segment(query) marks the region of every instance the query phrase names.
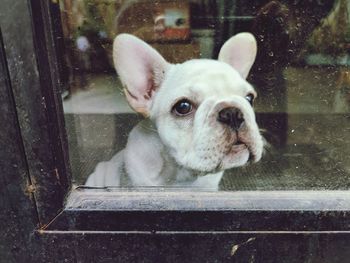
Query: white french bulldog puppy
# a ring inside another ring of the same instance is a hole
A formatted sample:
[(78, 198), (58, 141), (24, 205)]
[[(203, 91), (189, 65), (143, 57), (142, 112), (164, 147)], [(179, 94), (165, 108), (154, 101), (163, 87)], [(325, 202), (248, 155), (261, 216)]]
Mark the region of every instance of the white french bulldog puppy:
[(99, 163), (86, 182), (86, 186), (187, 186), (210, 189), (217, 189), (224, 170), (244, 165), (250, 160), (256, 162), (261, 158), (263, 147), (263, 140), (259, 132), (252, 106), (256, 93), (246, 78), (255, 59), (257, 48), (254, 36), (249, 33), (240, 33), (229, 39), (221, 49), (218, 60), (200, 59), (190, 60), (181, 64), (169, 64), (157, 51), (141, 40), (131, 35), (125, 34), (118, 35), (114, 40), (113, 51), (114, 64), (124, 86), (127, 100), (133, 109), (148, 118), (137, 125), (131, 132), (125, 149), (116, 154), (110, 161)]

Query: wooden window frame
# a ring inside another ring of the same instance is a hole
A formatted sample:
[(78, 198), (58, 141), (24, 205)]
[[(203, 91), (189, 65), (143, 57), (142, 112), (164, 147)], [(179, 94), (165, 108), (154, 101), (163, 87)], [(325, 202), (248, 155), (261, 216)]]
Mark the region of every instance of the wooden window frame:
[[(57, 60), (59, 49), (55, 40), (58, 8), (56, 1), (33, 0), (26, 2), (15, 1), (21, 17), (14, 23), (15, 17), (4, 17), (0, 20), (6, 57), (1, 58), (8, 71), (9, 81), (14, 104), (27, 171), (27, 190), (31, 197), (37, 216), (37, 226), (33, 231), (38, 242), (45, 243), (56, 256), (60, 254), (60, 249), (54, 247), (53, 243), (63, 237), (67, 243), (60, 246), (68, 250), (70, 245), (79, 243), (80, 259), (84, 259), (84, 247), (94, 247), (87, 253), (91, 256), (98, 251), (100, 241), (106, 242), (105, 258), (109, 259), (126, 257), (131, 259), (131, 255), (122, 250), (152, 240), (133, 254), (135, 258), (142, 258), (151, 246), (153, 251), (166, 253), (167, 249), (178, 246), (185, 252), (195, 254), (186, 246), (193, 241), (199, 248), (204, 249), (216, 242), (223, 245), (224, 252), (218, 251), (214, 252), (204, 251), (198, 259), (206, 255), (212, 258), (235, 256), (236, 245), (248, 247), (250, 257), (258, 254), (257, 249), (264, 247), (278, 247), (281, 240), (290, 240), (296, 244), (290, 252), (300, 251), (301, 247), (316, 239), (323, 242), (335, 241), (339, 248), (346, 247), (350, 240), (350, 191), (283, 191), (215, 192), (196, 191), (185, 189), (142, 189), (134, 190), (96, 189), (72, 188), (67, 142), (60, 91), (59, 69)], [(69, 253), (62, 257), (69, 259), (77, 256)], [(265, 256), (275, 257), (273, 251), (267, 251)], [(19, 56), (24, 64), (15, 63)], [(114, 248), (117, 244), (121, 250), (118, 252)], [(182, 251), (178, 256), (183, 257)]]

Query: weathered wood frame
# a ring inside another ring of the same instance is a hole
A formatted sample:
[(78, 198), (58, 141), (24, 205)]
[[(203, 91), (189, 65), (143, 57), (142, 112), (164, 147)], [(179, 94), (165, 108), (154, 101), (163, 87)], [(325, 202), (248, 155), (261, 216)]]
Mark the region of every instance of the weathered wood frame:
[[(72, 188), (61, 99), (59, 91), (60, 83), (57, 60), (57, 50), (54, 27), (57, 16), (57, 4), (53, 1), (38, 0), (24, 1), (1, 0), (0, 16), (1, 36), (0, 47), (0, 85), (2, 109), (0, 113), (2, 124), (0, 145), (5, 151), (1, 152), (1, 181), (5, 190), (1, 195), (5, 214), (1, 214), (5, 241), (3, 258), (20, 262), (24, 260), (83, 262), (168, 261), (180, 260), (186, 262), (219, 261), (228, 260), (236, 262), (256, 261), (261, 262), (298, 262), (310, 260), (329, 262), (344, 262), (349, 259), (350, 231), (350, 194), (346, 191), (312, 192), (245, 192), (227, 193), (195, 192), (184, 189), (174, 190), (135, 190), (114, 191), (110, 189), (73, 189), (66, 203), (66, 199)], [(7, 238), (10, 232), (14, 233), (13, 237)]]

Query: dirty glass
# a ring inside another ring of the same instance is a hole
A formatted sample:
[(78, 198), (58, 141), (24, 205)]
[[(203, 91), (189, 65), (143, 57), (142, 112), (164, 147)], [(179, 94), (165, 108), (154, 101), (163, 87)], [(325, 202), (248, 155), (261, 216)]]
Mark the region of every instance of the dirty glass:
[[(138, 186), (169, 185), (176, 180), (176, 169), (186, 169), (182, 166), (167, 168), (167, 160), (155, 161), (155, 156), (170, 153), (172, 149), (157, 142), (148, 149), (152, 136), (128, 136), (145, 117), (141, 114), (137, 114), (127, 102), (121, 81), (113, 63), (113, 40), (118, 34), (127, 33), (142, 39), (155, 49), (170, 63), (180, 63), (192, 59), (217, 59), (223, 43), (239, 32), (251, 32), (257, 41), (257, 56), (246, 80), (255, 88), (257, 96), (254, 100), (254, 109), (261, 134), (264, 138), (264, 152), (260, 161), (226, 170), (219, 184), (219, 190), (319, 190), (348, 189), (350, 185), (350, 36), (350, 4), (347, 0), (321, 1), (316, 0), (306, 1), (285, 0), (281, 1), (181, 0), (177, 1), (117, 0), (60, 0), (61, 22), (65, 51), (62, 56), (63, 82), (62, 94), (66, 128), (69, 141), (70, 162), (75, 185), (84, 185), (99, 164), (104, 164), (114, 158), (116, 162), (104, 169), (104, 173), (115, 174), (117, 170), (123, 174), (119, 179), (104, 181), (96, 186), (133, 186), (133, 182), (128, 176), (128, 171), (136, 168)], [(191, 105), (187, 100), (178, 102), (167, 114), (186, 112)], [(166, 178), (154, 181), (141, 178), (146, 174), (161, 170)], [(145, 158), (143, 165), (132, 167), (124, 160), (127, 153), (131, 159)], [(186, 148), (181, 142), (190, 134), (176, 133), (171, 139)], [(172, 133), (174, 126), (167, 124), (164, 133)], [(243, 99), (252, 100), (255, 94), (242, 94)], [(204, 176), (205, 172), (193, 171), (194, 178)], [(177, 185), (191, 187), (190, 179)], [(151, 126), (149, 133), (155, 132), (158, 124)], [(121, 152), (127, 145), (132, 144), (131, 150)], [(213, 125), (222, 125), (219, 121)]]

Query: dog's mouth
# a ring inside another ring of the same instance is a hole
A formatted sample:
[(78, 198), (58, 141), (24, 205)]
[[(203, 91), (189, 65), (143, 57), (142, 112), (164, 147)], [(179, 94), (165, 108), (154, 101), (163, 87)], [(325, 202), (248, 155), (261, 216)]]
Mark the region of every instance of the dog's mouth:
[(226, 155), (235, 155), (247, 150), (248, 150), (249, 154), (249, 159), (251, 158), (252, 154), (252, 153), (249, 146), (244, 142), (240, 141), (236, 141), (231, 147), (229, 151)]
[(234, 143), (233, 143), (231, 147), (230, 147), (228, 152), (227, 153), (227, 154), (239, 152), (240, 151), (248, 148), (247, 144), (239, 140), (238, 140)]
[(223, 155), (221, 161), (220, 159), (213, 168), (205, 169), (191, 168), (198, 171), (205, 172), (204, 174), (221, 172), (227, 169), (233, 168), (234, 167), (238, 167), (254, 161), (254, 155), (252, 151), (250, 149), (249, 145), (243, 141), (239, 140), (237, 140), (228, 147), (226, 151)]
[(247, 149), (249, 153), (249, 157), (247, 163), (254, 163), (256, 160), (256, 156), (249, 145), (246, 143), (242, 141), (239, 141), (239, 140), (235, 143), (234, 143), (231, 149), (237, 148), (238, 149), (241, 151), (243, 151), (243, 150)]
[(232, 149), (240, 149), (241, 151), (247, 149), (249, 153), (249, 157), (247, 163), (252, 163), (256, 161), (256, 156), (253, 150), (252, 149), (252, 145), (243, 140), (238, 131), (236, 131), (236, 137), (237, 139), (233, 144), (231, 148)]
[(233, 141), (230, 148), (229, 149), (226, 154), (228, 154), (236, 149), (249, 148), (247, 143), (243, 140), (244, 136), (242, 136), (241, 132), (237, 131), (233, 131), (235, 132), (230, 135), (232, 141), (233, 138)]
[(238, 139), (234, 144), (233, 142), (233, 146), (238, 146), (243, 145), (247, 146), (246, 143)]
[[(225, 156), (217, 165), (214, 170), (215, 171), (222, 171), (227, 169), (228, 167), (227, 168), (228, 163), (235, 162), (235, 159), (239, 156), (245, 155), (243, 154), (248, 151), (249, 155), (248, 162), (252, 157), (252, 153), (249, 146), (245, 142), (240, 140), (237, 140), (229, 147), (224, 156)], [(243, 163), (241, 163), (237, 166), (239, 166), (243, 165)]]

